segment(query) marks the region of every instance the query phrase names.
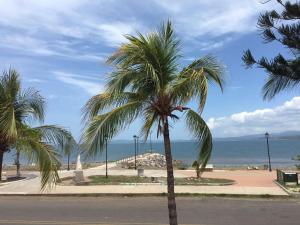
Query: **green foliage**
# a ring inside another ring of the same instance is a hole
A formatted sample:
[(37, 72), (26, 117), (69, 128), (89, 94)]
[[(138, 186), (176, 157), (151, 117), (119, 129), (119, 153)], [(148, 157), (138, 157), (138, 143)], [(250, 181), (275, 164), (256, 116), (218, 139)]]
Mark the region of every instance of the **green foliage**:
[(264, 99), (270, 99), (280, 92), (287, 89), (293, 88), (298, 86), (300, 79), (300, 2), (298, 1), (292, 3), (288, 1), (277, 0), (278, 4), (282, 6), (282, 11), (271, 10), (261, 14), (258, 20), (258, 26), (260, 29), (262, 37), (266, 43), (272, 42), (274, 41), (279, 43), (288, 49), (290, 53), (287, 58), (280, 53), (272, 59), (268, 60), (265, 56), (257, 60), (254, 58), (250, 50), (246, 50), (242, 58), (247, 68), (251, 67), (254, 65), (265, 70), (268, 75), (268, 79), (263, 88), (263, 95)]
[(7, 150), (15, 148), (19, 152), (28, 157), (30, 161), (38, 163), (41, 174), (41, 184), (42, 188), (46, 188), (47, 184), (51, 185), (57, 182), (58, 178), (58, 174), (57, 171), (60, 165), (58, 152), (67, 147), (75, 143), (75, 141), (70, 133), (63, 128), (56, 126), (48, 125), (31, 128), (30, 123), (33, 121), (37, 121), (42, 122), (44, 119), (44, 113), (45, 103), (44, 99), (39, 92), (31, 88), (26, 89), (22, 92), (19, 75), (16, 70), (11, 69), (8, 71), (4, 71), (0, 79), (0, 142), (1, 146), (6, 146)]
[[(184, 68), (180, 68), (178, 60), (181, 56), (179, 48), (179, 41), (175, 35), (170, 20), (156, 30), (145, 36), (138, 32), (136, 36), (126, 35), (128, 43), (122, 44), (114, 54), (108, 58), (107, 63), (114, 67), (114, 71), (108, 75), (106, 90), (102, 93), (91, 98), (83, 108), (83, 112), (86, 126), (82, 138), (82, 142), (87, 156), (94, 156), (103, 150), (105, 145), (105, 141), (110, 140), (122, 130), (126, 129), (136, 118), (143, 117), (143, 123), (141, 131), (141, 135), (146, 141), (150, 131), (154, 126), (157, 130), (157, 135), (162, 134), (164, 125), (169, 124), (169, 119), (175, 122), (180, 118), (175, 114), (187, 111), (185, 115), (187, 124), (192, 134), (199, 142), (199, 161), (201, 161), (201, 168), (205, 166), (211, 154), (212, 146), (212, 140), (210, 132), (205, 122), (200, 115), (205, 105), (209, 82), (216, 83), (222, 90), (224, 81), (224, 68), (213, 56), (206, 56), (196, 60)], [(194, 98), (199, 99), (198, 113), (181, 104), (187, 104)]]

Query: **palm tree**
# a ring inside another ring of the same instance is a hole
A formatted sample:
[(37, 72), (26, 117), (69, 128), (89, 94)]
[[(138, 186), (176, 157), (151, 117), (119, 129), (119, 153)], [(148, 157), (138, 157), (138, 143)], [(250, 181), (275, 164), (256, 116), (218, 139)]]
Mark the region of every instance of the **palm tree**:
[(199, 179), (201, 174), (201, 170), (200, 166), (202, 165), (200, 165), (198, 160), (195, 160), (192, 165), (193, 168), (195, 169), (198, 180)]
[(41, 174), (41, 187), (45, 188), (47, 183), (50, 184), (56, 183), (59, 178), (57, 171), (60, 165), (58, 152), (60, 147), (64, 147), (74, 140), (69, 132), (62, 128), (57, 126), (47, 125), (36, 127), (30, 127), (29, 124), (33, 121), (43, 122), (44, 118), (44, 112), (45, 102), (40, 93), (32, 88), (22, 90), (19, 75), (16, 70), (10, 69), (8, 71), (4, 71), (0, 79), (0, 179), (1, 179), (3, 159), (4, 153), (11, 149), (14, 149), (28, 157), (29, 160), (38, 163)]
[(20, 158), (20, 150), (18, 149), (16, 149), (16, 156), (14, 165), (16, 165), (16, 177), (19, 177), (17, 178), (21, 177), (21, 172), (20, 168), (21, 170), (20, 165), (21, 167)]
[[(86, 104), (83, 110), (87, 123), (82, 138), (88, 156), (94, 156), (103, 150), (106, 138), (111, 139), (118, 133), (140, 116), (144, 119), (141, 134), (146, 141), (152, 127), (156, 126), (158, 135), (163, 135), (167, 169), (168, 203), (170, 225), (177, 224), (177, 217), (174, 188), (174, 180), (169, 129), (171, 121), (176, 122), (179, 118), (175, 113), (185, 112), (185, 119), (189, 130), (199, 142), (200, 149), (199, 156), (201, 163), (201, 168), (204, 168), (210, 157), (212, 148), (212, 137), (209, 128), (201, 117), (201, 113), (205, 104), (208, 88), (208, 81), (214, 81), (222, 90), (223, 84), (223, 67), (211, 56), (200, 58), (181, 70), (178, 65), (180, 56), (179, 41), (174, 34), (170, 20), (157, 30), (145, 36), (140, 33), (136, 36), (126, 35), (128, 43), (124, 44), (107, 60), (108, 64), (115, 66), (115, 70), (109, 74), (105, 92), (92, 97)], [(195, 97), (199, 99), (198, 112), (184, 106)]]
[(78, 146), (79, 147), (72, 137), (70, 137), (70, 141), (69, 139), (66, 144), (63, 146), (61, 146), (63, 150), (63, 155), (66, 156), (67, 156), (67, 169), (69, 172), (70, 168), (70, 159), (71, 155), (75, 149), (78, 150)]

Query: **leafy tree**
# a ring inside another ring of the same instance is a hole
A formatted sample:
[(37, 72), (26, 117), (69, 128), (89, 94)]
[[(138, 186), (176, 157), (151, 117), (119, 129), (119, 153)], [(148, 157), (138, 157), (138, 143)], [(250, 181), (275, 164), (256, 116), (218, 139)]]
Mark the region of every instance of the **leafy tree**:
[[(140, 133), (146, 141), (152, 127), (156, 126), (158, 135), (163, 135), (167, 169), (168, 203), (170, 225), (177, 224), (177, 216), (174, 189), (174, 180), (170, 139), (169, 130), (171, 121), (176, 122), (179, 118), (176, 113), (185, 112), (185, 120), (189, 130), (199, 142), (200, 146), (199, 157), (203, 169), (211, 156), (212, 144), (212, 137), (209, 128), (201, 117), (201, 113), (205, 105), (209, 81), (214, 82), (223, 89), (223, 66), (219, 64), (215, 58), (208, 56), (198, 59), (183, 69), (179, 68), (180, 53), (179, 48), (179, 40), (175, 37), (170, 21), (155, 31), (145, 36), (138, 32), (136, 36), (126, 35), (128, 43), (123, 44), (106, 62), (114, 67), (114, 71), (108, 75), (108, 81), (105, 92), (92, 97), (86, 104), (83, 111), (87, 120), (87, 124), (82, 139), (88, 156), (94, 156), (103, 150), (106, 136), (110, 140), (119, 132), (123, 130), (137, 118), (142, 117), (144, 122)], [(184, 106), (195, 97), (200, 100), (197, 112), (190, 108)]]
[(296, 87), (300, 81), (300, 2), (298, 1), (292, 3), (289, 1), (284, 2), (281, 0), (276, 1), (282, 6), (283, 10), (279, 12), (275, 10), (268, 11), (263, 14), (261, 14), (258, 20), (258, 26), (260, 29), (262, 37), (266, 43), (273, 42), (278, 42), (288, 49), (290, 53), (288, 59), (279, 53), (277, 56), (269, 60), (265, 56), (258, 60), (253, 57), (250, 50), (245, 51), (242, 59), (247, 67), (251, 67), (254, 65), (265, 70), (268, 75), (268, 79), (263, 88), (263, 95), (264, 99), (270, 99), (283, 90)]
[(29, 126), (30, 122), (35, 121), (43, 122), (44, 118), (44, 112), (45, 102), (40, 93), (32, 88), (22, 90), (19, 75), (15, 70), (11, 69), (8, 71), (4, 71), (0, 79), (0, 179), (2, 172), (3, 156), (5, 152), (14, 149), (28, 157), (30, 161), (38, 163), (41, 174), (41, 184), (42, 188), (45, 188), (46, 184), (53, 184), (59, 179), (57, 170), (60, 164), (58, 151), (60, 146), (64, 146), (74, 141), (70, 133), (61, 127), (49, 125), (34, 127)]

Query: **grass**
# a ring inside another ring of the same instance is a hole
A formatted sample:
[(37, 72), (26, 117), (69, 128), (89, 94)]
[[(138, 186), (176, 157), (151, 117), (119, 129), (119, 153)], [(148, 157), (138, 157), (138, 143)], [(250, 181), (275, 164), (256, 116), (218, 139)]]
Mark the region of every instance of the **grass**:
[[(96, 175), (98, 176), (90, 176), (89, 179), (89, 185), (116, 185), (124, 183), (130, 183), (134, 184), (143, 183), (166, 183), (167, 181), (165, 177), (161, 177), (157, 178), (155, 182), (152, 181), (150, 177), (126, 176), (109, 176), (107, 179), (105, 176), (101, 175)], [(175, 185), (226, 185), (231, 184), (235, 181), (226, 179), (208, 178), (197, 179), (195, 178), (175, 178)]]

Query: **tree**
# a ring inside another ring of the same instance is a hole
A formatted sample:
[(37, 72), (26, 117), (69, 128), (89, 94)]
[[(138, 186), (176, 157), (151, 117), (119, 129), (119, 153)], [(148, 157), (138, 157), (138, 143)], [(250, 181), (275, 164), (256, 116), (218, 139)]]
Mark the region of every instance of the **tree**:
[(67, 169), (69, 172), (70, 168), (70, 159), (71, 155), (76, 148), (78, 151), (78, 146), (75, 140), (71, 137), (70, 137), (68, 141), (67, 139), (67, 144), (66, 144), (63, 146), (61, 146), (63, 150), (63, 155), (67, 156)]
[(28, 157), (29, 160), (38, 163), (41, 174), (41, 187), (45, 188), (47, 183), (51, 185), (59, 179), (57, 171), (60, 165), (59, 158), (59, 147), (66, 146), (69, 142), (74, 140), (69, 132), (59, 126), (47, 125), (36, 127), (29, 127), (30, 122), (35, 121), (43, 122), (44, 118), (44, 113), (45, 103), (44, 99), (39, 92), (32, 88), (22, 90), (19, 75), (15, 70), (11, 69), (8, 71), (4, 71), (0, 79), (0, 179), (1, 179), (3, 159), (4, 153), (11, 149), (14, 149)]
[(15, 160), (14, 165), (16, 165), (16, 177), (19, 177), (17, 178), (21, 177), (21, 173), (20, 168), (21, 165), (20, 160), (20, 150), (16, 149), (16, 156)]
[(192, 165), (192, 166), (195, 170), (196, 172), (197, 178), (200, 178), (201, 170), (199, 162), (196, 160), (195, 160)]
[[(216, 83), (223, 89), (223, 66), (219, 64), (215, 58), (208, 56), (198, 59), (181, 70), (178, 65), (180, 56), (179, 41), (174, 34), (171, 24), (169, 21), (157, 30), (145, 36), (140, 33), (136, 36), (126, 35), (128, 43), (122, 44), (118, 50), (108, 58), (107, 63), (114, 66), (114, 71), (108, 75), (108, 81), (105, 92), (92, 97), (86, 104), (83, 110), (87, 123), (82, 138), (87, 156), (93, 156), (102, 151), (105, 143), (105, 137), (111, 139), (120, 131), (124, 129), (138, 117), (143, 117), (143, 125), (141, 129), (141, 134), (146, 141), (152, 126), (157, 126), (157, 135), (163, 136), (167, 168), (168, 203), (170, 225), (177, 224), (177, 217), (174, 188), (174, 181), (170, 137), (169, 130), (171, 121), (176, 122), (179, 118), (175, 113), (185, 112), (185, 120), (188, 128), (199, 142), (200, 146), (199, 156), (203, 169), (211, 156), (212, 144), (212, 137), (209, 128), (200, 116), (206, 101), (209, 80)], [(185, 106), (194, 97), (198, 98), (199, 107), (197, 112)]]
[(266, 43), (273, 42), (278, 42), (288, 49), (290, 53), (288, 59), (279, 53), (274, 59), (268, 60), (265, 56), (258, 60), (254, 59), (250, 50), (246, 50), (242, 58), (247, 68), (251, 67), (255, 65), (259, 68), (263, 68), (269, 76), (263, 88), (263, 95), (264, 99), (271, 99), (280, 92), (287, 89), (297, 87), (300, 81), (300, 2), (291, 3), (290, 1), (283, 2), (282, 0), (276, 0), (282, 6), (283, 10), (279, 12), (275, 10), (268, 11), (263, 14), (261, 14), (258, 20), (258, 26), (261, 32), (262, 37)]

